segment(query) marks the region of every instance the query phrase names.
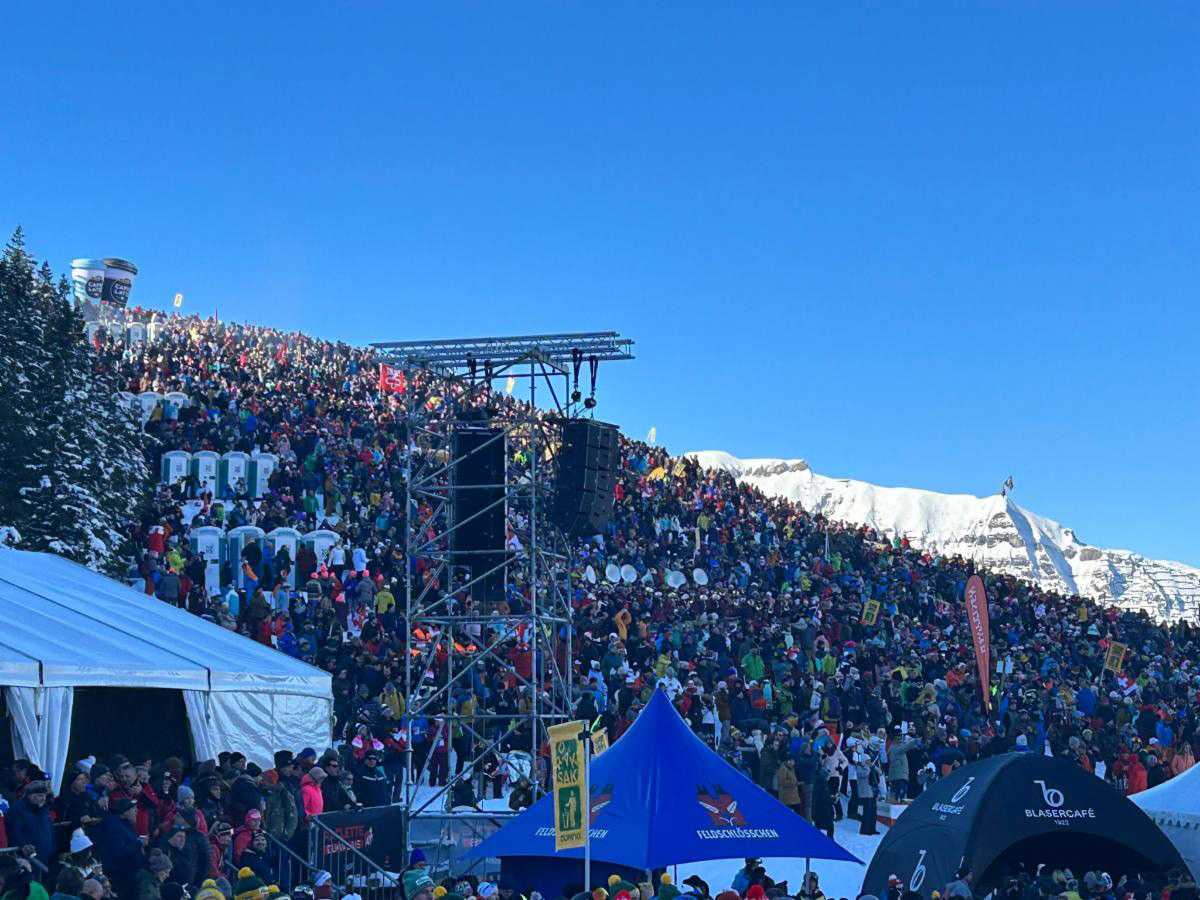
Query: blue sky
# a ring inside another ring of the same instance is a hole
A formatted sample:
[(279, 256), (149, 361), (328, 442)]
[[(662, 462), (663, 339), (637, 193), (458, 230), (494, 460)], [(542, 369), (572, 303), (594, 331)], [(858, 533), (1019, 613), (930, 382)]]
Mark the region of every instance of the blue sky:
[(1200, 151), (1200, 8), (1193, 3), (1004, 3), (753, 4), (636, 3), (236, 4), (19, 5), (5, 13), (0, 96), (0, 225), (24, 224), (31, 248), (63, 270), (74, 255), (126, 255), (142, 268), (134, 300), (161, 307), (182, 290), (188, 308), (356, 341), (613, 328), (636, 338), (640, 360), (601, 371), (599, 413), (642, 437), (651, 426), (672, 450), (722, 448), (743, 456), (804, 456), (823, 474), (986, 495), (1011, 471), (1020, 503), (1074, 527), (1082, 540), (1200, 564), (1197, 365)]

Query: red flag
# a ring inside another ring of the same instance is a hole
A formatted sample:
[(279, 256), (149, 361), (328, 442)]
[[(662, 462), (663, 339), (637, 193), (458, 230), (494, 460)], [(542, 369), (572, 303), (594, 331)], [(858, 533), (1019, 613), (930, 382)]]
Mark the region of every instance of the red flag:
[(976, 574), (968, 579), (965, 590), (965, 601), (979, 675), (985, 708), (990, 710), (990, 627), (986, 593), (982, 579)]
[(406, 389), (406, 379), (403, 371), (394, 367), (380, 364), (378, 389), (382, 392), (389, 393), (403, 393)]

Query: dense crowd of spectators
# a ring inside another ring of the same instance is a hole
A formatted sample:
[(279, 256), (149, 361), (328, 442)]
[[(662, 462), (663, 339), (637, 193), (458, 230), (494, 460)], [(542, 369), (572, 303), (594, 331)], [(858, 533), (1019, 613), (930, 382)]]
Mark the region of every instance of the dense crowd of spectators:
[(276, 753), (274, 767), (265, 771), (235, 751), (189, 767), (177, 756), (157, 762), (115, 756), (100, 762), (91, 756), (72, 765), (58, 796), (52, 795), (49, 777), (28, 760), (18, 760), (3, 775), (4, 802), (0, 803), (0, 845), (13, 851), (0, 856), (1, 897), (44, 897), (34, 885), (57, 885), (59, 894), (92, 898), (115, 897), (143, 900), (178, 900), (187, 893), (206, 900), (241, 897), (252, 883), (256, 893), (302, 870), (281, 872), (281, 861), (304, 853), (310, 819), (326, 811), (349, 809), (361, 804), (351, 787), (350, 767), (363, 789), (382, 777), (375, 774), (379, 754), (356, 756), (349, 747), (318, 752), (312, 748)]
[[(990, 714), (985, 712), (961, 596), (974, 566), (969, 560), (936, 556), (869, 528), (827, 520), (643, 442), (623, 441), (613, 518), (602, 534), (579, 541), (572, 574), (578, 713), (602, 721), (616, 741), (655, 689), (664, 689), (695, 730), (765, 789), (825, 830), (848, 814), (872, 832), (879, 801), (913, 797), (948, 770), (986, 755), (1015, 750), (1064, 756), (1133, 794), (1194, 765), (1198, 632), (1190, 622), (1169, 625), (985, 571), (994, 658), (1013, 663), (991, 677)], [(157, 408), (146, 426), (157, 454), (174, 449), (268, 451), (280, 457), (264, 498), (255, 501), (238, 485), (221, 497), (185, 497), (185, 487), (161, 488), (147, 505), (134, 536), (142, 551), (131, 573), (148, 592), (332, 672), (338, 733), (363, 763), (374, 753), (383, 780), (355, 774), (341, 785), (367, 804), (390, 799), (408, 748), (430, 781), (441, 784), (476, 753), (478, 737), (506, 736), (496, 750), (529, 745), (529, 736), (497, 719), (466, 729), (460, 720), (407, 716), (403, 681), (405, 621), (397, 604), (406, 565), (421, 574), (427, 561), (404, 558), (404, 483), (408, 438), (404, 404), (378, 389), (379, 368), (369, 351), (266, 328), (171, 316), (148, 345), (98, 336), (99, 356), (129, 391), (184, 391), (191, 402), (181, 410)], [(269, 559), (259, 547), (225, 565), (221, 584), (206, 583), (205, 565), (188, 551), (187, 531), (198, 524), (332, 529), (342, 538), (326, 560), (309, 551)], [(456, 713), (517, 715), (529, 707), (531, 654), (522, 636), (483, 628), (480, 643), (499, 641), (507, 650), (464, 681), (452, 697)], [(492, 755), (454, 801), (471, 805), (475, 794), (515, 794), (514, 808), (527, 803), (530, 784), (507, 785), (499, 755)], [(416, 382), (405, 386), (433, 418), (467, 401)], [(496, 606), (520, 611), (528, 586), (514, 582)], [(1113, 641), (1129, 648), (1116, 672), (1104, 667)], [(250, 590), (229, 588), (235, 565), (249, 568)], [(609, 564), (634, 567), (634, 582), (608, 580)], [(878, 620), (864, 625), (864, 602), (880, 603)], [(432, 683), (446, 678), (446, 658), (433, 660)], [(523, 465), (521, 445), (513, 444), (511, 464)], [(542, 781), (547, 770), (535, 760), (531, 778)], [(435, 513), (423, 506), (410, 512), (425, 521)], [(494, 397), (502, 415), (512, 400)], [(297, 590), (285, 586), (294, 570)]]

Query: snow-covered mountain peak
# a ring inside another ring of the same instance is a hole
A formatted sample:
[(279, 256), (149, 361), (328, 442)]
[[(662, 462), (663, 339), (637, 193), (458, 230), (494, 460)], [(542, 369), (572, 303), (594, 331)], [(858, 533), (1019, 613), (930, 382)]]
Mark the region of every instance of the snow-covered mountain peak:
[(1021, 507), (1010, 496), (951, 494), (901, 487), (885, 487), (846, 478), (832, 478), (815, 473), (804, 459), (740, 459), (720, 450), (687, 453), (704, 467), (722, 470), (766, 493), (795, 501), (808, 511), (836, 520), (868, 525), (885, 535), (907, 537), (914, 545), (945, 555), (960, 554), (996, 570), (1036, 581), (1045, 588), (1146, 611), (1158, 619), (1196, 618), (1200, 607), (1200, 570), (1177, 562), (1152, 560), (1130, 551), (1094, 547), (1080, 540), (1072, 529)]

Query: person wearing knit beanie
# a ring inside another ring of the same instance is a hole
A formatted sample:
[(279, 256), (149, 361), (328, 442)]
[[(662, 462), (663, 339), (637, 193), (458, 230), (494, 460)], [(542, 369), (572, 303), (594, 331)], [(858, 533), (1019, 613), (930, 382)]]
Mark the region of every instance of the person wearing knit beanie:
[(404, 873), (403, 880), (404, 896), (410, 900), (418, 900), (421, 896), (431, 897), (435, 885), (432, 879), (425, 870), (419, 868), (410, 870)]
[(192, 900), (226, 900), (225, 895), (218, 889), (216, 881), (210, 878), (204, 881)]
[(660, 900), (673, 900), (681, 894), (679, 890), (673, 883), (673, 879), (670, 873), (664, 873), (660, 878), (660, 884), (657, 896)]
[(260, 900), (265, 894), (265, 884), (250, 867), (243, 867), (237, 871), (238, 879), (233, 889), (234, 893), (234, 900)]

